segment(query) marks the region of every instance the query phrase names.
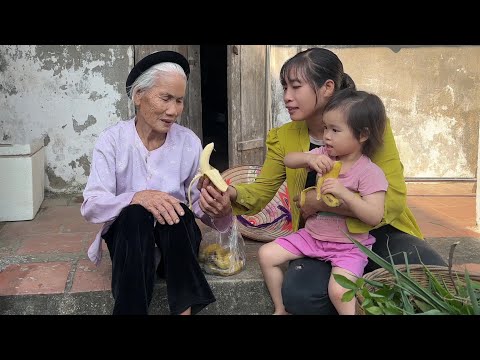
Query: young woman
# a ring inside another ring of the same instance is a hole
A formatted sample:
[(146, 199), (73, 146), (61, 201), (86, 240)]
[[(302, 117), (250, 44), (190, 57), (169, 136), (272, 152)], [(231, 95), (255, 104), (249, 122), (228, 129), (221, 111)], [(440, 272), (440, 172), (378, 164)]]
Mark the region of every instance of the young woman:
[[(305, 205), (300, 209), (297, 205), (298, 194), (304, 189), (315, 184), (315, 174), (308, 176), (306, 169), (288, 169), (284, 164), (284, 157), (291, 152), (304, 152), (323, 145), (323, 112), (326, 104), (336, 91), (345, 88), (355, 88), (354, 82), (343, 70), (343, 64), (333, 52), (324, 48), (311, 48), (295, 55), (282, 66), (280, 77), (284, 90), (284, 101), (292, 121), (278, 128), (274, 128), (269, 132), (266, 143), (267, 153), (261, 172), (254, 183), (230, 186), (224, 194), (220, 193), (207, 181), (200, 182), (202, 194), (200, 202), (201, 208), (212, 217), (230, 213), (232, 206), (234, 214), (254, 215), (266, 207), (286, 178), (290, 198), (293, 202), (291, 208), (294, 232), (303, 226), (301, 216), (305, 219), (319, 211), (330, 211), (348, 217), (346, 221), (349, 233), (362, 233), (369, 232), (376, 240), (372, 250), (386, 259), (389, 255), (387, 245), (396, 264), (405, 262), (403, 252), (406, 252), (409, 263), (419, 263), (420, 259), (423, 263), (433, 265), (446, 265), (441, 256), (426, 243), (412, 213), (406, 204), (406, 186), (403, 173), (403, 169), (388, 118), (383, 139), (383, 145), (372, 155), (371, 160), (383, 170), (389, 184), (385, 197), (385, 210), (381, 222), (374, 227), (355, 217), (348, 204), (344, 203), (336, 208), (330, 208), (321, 201), (317, 201), (315, 191), (309, 192)], [(331, 264), (314, 258), (305, 257), (291, 261), (284, 279), (282, 291), (283, 301), (286, 311), (293, 314), (335, 314), (336, 311), (328, 296), (328, 287), (331, 271)], [(365, 270), (372, 271), (376, 266), (370, 261)]]

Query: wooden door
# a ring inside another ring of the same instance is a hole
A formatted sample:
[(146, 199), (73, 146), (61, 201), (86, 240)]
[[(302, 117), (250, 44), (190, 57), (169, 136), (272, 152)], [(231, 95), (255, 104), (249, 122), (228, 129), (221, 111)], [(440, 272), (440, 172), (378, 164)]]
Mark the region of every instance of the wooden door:
[(190, 73), (185, 100), (185, 105), (183, 113), (178, 123), (190, 129), (196, 133), (202, 141), (203, 137), (202, 126), (201, 82), (200, 51), (200, 45), (135, 45), (135, 63), (136, 63), (146, 56), (157, 51), (167, 50), (179, 52), (186, 57), (190, 65)]
[(267, 47), (263, 45), (228, 45), (227, 50), (227, 83), (229, 103), (228, 107), (229, 135), (229, 166), (256, 164), (262, 165), (265, 157), (265, 145), (267, 122), (266, 89), (266, 57)]

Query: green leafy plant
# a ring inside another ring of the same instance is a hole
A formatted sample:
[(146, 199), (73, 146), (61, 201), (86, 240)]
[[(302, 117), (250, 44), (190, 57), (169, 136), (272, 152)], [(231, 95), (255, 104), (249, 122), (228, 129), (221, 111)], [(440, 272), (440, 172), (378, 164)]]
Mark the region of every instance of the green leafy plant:
[[(332, 275), (341, 286), (349, 290), (342, 296), (342, 301), (350, 301), (356, 295), (362, 310), (367, 314), (378, 315), (413, 315), (417, 314), (430, 315), (480, 315), (480, 283), (471, 279), (467, 268), (464, 274), (452, 271), (452, 261), (454, 248), (458, 243), (453, 244), (450, 251), (449, 265), (448, 269), (449, 277), (449, 284), (442, 278), (435, 276), (433, 268), (423, 264), (419, 265), (409, 265), (405, 252), (405, 266), (395, 266), (392, 259), (390, 263), (356, 240), (346, 234), (370, 259), (391, 274), (392, 280), (386, 283), (366, 278), (359, 278), (354, 282), (339, 274)], [(427, 280), (428, 286), (424, 286), (411, 276), (412, 270), (419, 271), (419, 266)], [(390, 260), (392, 258), (389, 250)], [(400, 270), (404, 267), (405, 271)]]

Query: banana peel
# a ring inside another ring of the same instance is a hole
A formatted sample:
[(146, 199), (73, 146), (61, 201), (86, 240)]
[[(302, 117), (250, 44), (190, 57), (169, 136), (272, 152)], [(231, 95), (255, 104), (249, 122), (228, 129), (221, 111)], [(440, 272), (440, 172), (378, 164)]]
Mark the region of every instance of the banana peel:
[(302, 191), (301, 191), (300, 195), (300, 199), (299, 203), (301, 208), (305, 203), (306, 199), (306, 193), (311, 190), (316, 190), (316, 186), (312, 186), (307, 188)]
[(214, 148), (214, 143), (212, 142), (205, 146), (200, 156), (199, 167), (199, 171), (192, 180), (189, 185), (188, 191), (189, 207), (192, 210), (191, 192), (191, 188), (194, 182), (199, 178), (203, 176), (207, 176), (210, 180), (221, 192), (225, 192), (228, 188), (228, 185), (222, 177), (218, 169), (215, 168), (210, 165), (209, 161)]
[(202, 262), (206, 261), (206, 258), (210, 256), (216, 252), (218, 248), (221, 248), (219, 244), (209, 244), (209, 245), (200, 249), (199, 254), (199, 261)]
[(342, 165), (342, 161), (336, 161), (330, 171), (322, 176), (318, 178), (316, 186), (314, 186), (304, 189), (300, 194), (300, 199), (299, 203), (301, 208), (305, 203), (306, 197), (306, 193), (314, 188), (316, 191), (316, 199), (318, 200), (322, 199), (325, 204), (330, 207), (336, 207), (340, 206), (341, 202), (334, 195), (329, 193), (325, 194), (321, 194), (321, 188), (325, 179), (332, 178), (338, 178), (341, 170)]
[(210, 244), (201, 250), (199, 254), (199, 261), (204, 262), (211, 262), (215, 264), (218, 268), (223, 269), (228, 269), (230, 266), (230, 258), (232, 257), (232, 253), (218, 244)]
[(238, 259), (233, 265), (231, 269), (221, 269), (214, 266), (210, 263), (206, 263), (204, 264), (204, 268), (207, 273), (216, 275), (227, 276), (233, 275), (241, 271), (244, 265), (242, 261)]
[(206, 272), (212, 274), (216, 274), (226, 276), (232, 275), (237, 273), (242, 269), (244, 265), (244, 261), (234, 259), (234, 254), (230, 251), (224, 248), (218, 244), (211, 244), (199, 250), (199, 261), (204, 263), (204, 268)]

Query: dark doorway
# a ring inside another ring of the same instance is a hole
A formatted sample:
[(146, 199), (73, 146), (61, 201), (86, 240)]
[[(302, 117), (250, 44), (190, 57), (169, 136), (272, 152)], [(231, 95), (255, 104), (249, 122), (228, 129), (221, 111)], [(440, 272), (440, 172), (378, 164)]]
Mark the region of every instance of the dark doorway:
[(228, 111), (227, 88), (227, 45), (200, 45), (201, 80), (202, 108), (203, 146), (213, 141), (215, 149), (210, 158), (210, 164), (221, 172), (228, 168)]

